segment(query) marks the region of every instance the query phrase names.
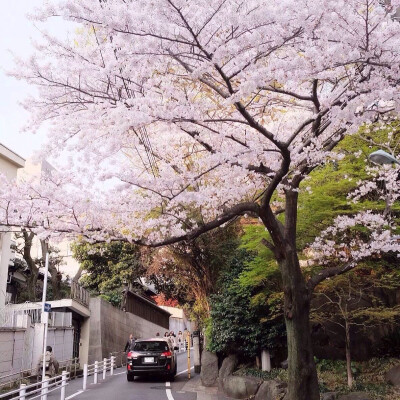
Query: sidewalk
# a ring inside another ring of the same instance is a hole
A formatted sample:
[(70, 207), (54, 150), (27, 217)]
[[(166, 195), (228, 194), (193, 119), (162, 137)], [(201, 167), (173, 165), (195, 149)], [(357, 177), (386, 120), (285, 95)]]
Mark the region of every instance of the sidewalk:
[(203, 386), (200, 378), (200, 374), (193, 374), (190, 380), (183, 386), (182, 391), (193, 392), (197, 393), (197, 400), (233, 400), (222, 393), (218, 388), (218, 386), (208, 387)]

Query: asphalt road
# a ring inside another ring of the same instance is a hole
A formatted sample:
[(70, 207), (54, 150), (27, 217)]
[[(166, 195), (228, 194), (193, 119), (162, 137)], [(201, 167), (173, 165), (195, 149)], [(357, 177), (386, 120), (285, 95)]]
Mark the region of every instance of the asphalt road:
[[(113, 376), (109, 376), (109, 372), (107, 372), (106, 380), (102, 380), (101, 374), (99, 374), (98, 384), (93, 384), (93, 376), (88, 377), (88, 383), (86, 392), (82, 392), (82, 379), (77, 379), (70, 382), (66, 389), (66, 400), (74, 399), (79, 400), (99, 399), (122, 400), (197, 400), (197, 394), (193, 392), (183, 391), (182, 388), (188, 381), (188, 377), (187, 370), (188, 366), (186, 353), (180, 353), (178, 356), (178, 372), (174, 382), (170, 382), (163, 378), (135, 377), (134, 382), (128, 382), (126, 376), (125, 368), (120, 368), (116, 369)], [(48, 395), (48, 399), (56, 400), (60, 398), (60, 391), (59, 390)], [(191, 372), (193, 377), (193, 366)]]

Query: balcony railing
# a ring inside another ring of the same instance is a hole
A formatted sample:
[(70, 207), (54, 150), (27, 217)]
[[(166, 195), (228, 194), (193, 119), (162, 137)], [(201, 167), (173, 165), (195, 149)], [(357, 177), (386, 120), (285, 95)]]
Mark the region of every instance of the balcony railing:
[[(0, 328), (11, 328), (15, 329), (22, 328), (27, 328), (29, 324), (40, 323), (42, 310), (38, 308), (28, 309), (22, 309), (18, 310), (12, 309), (11, 310), (6, 308), (0, 310)], [(48, 321), (49, 327), (72, 327), (72, 313), (68, 312), (50, 312)]]
[(89, 307), (89, 303), (90, 297), (89, 292), (78, 283), (72, 280), (71, 285), (71, 290), (70, 295), (71, 299), (76, 301), (86, 307)]

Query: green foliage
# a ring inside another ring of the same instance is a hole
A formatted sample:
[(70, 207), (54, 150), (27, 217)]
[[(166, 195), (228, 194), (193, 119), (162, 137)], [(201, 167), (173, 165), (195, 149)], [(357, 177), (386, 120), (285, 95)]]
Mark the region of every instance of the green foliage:
[(140, 253), (138, 247), (128, 243), (116, 242), (91, 245), (87, 243), (77, 243), (73, 247), (74, 258), (78, 260), (81, 264), (81, 268), (86, 271), (81, 280), (81, 284), (93, 294), (99, 295), (116, 306), (120, 305), (122, 297), (122, 289), (125, 284), (134, 284), (137, 279), (144, 275), (145, 269), (140, 260)]
[(281, 312), (278, 319), (273, 321), (265, 304), (259, 305), (253, 303), (251, 287), (241, 285), (238, 279), (246, 267), (246, 263), (250, 261), (252, 257), (250, 253), (242, 249), (237, 251), (231, 263), (229, 271), (225, 272), (221, 277), (220, 292), (211, 297), (211, 320), (206, 332), (210, 340), (208, 347), (211, 351), (226, 353), (236, 353), (248, 356), (256, 356), (263, 348), (275, 349), (283, 345), (285, 341), (285, 330), (283, 318)]
[(220, 274), (230, 268), (230, 262), (239, 243), (238, 234), (241, 227), (238, 223), (232, 223), (224, 227), (213, 230), (193, 240), (180, 243), (170, 246), (166, 249), (162, 249), (159, 253), (154, 255), (152, 266), (152, 279), (158, 292), (162, 292), (166, 297), (178, 300), (179, 304), (186, 307), (187, 314), (195, 321), (199, 327), (203, 327), (209, 315), (209, 308), (208, 297), (218, 290)]
[[(346, 394), (352, 392), (363, 392), (367, 393), (375, 400), (391, 400), (398, 399), (396, 389), (386, 383), (384, 378), (385, 372), (393, 366), (398, 364), (398, 358), (374, 358), (366, 362), (352, 363), (357, 373), (357, 378), (354, 383), (352, 390), (350, 391), (347, 385), (346, 368), (345, 361), (338, 361), (321, 359), (316, 361), (319, 385), (320, 392), (322, 393), (335, 391), (341, 394)], [(252, 376), (266, 380), (277, 379), (283, 381), (287, 381), (287, 370), (283, 369), (272, 369), (271, 372), (262, 371), (258, 369), (244, 366), (235, 371), (234, 375), (245, 376)]]
[[(307, 257), (302, 252), (338, 215), (353, 214), (365, 208), (370, 208), (381, 211), (385, 206), (383, 201), (371, 194), (358, 203), (351, 202), (348, 198), (349, 193), (356, 189), (358, 181), (369, 178), (366, 168), (368, 164), (367, 156), (375, 149), (369, 142), (365, 132), (361, 130), (359, 135), (349, 136), (334, 150), (344, 156), (340, 161), (333, 160), (320, 167), (316, 168), (302, 184), (299, 196), (297, 232), (297, 245), (300, 257)], [(250, 290), (252, 298), (250, 303), (257, 308), (263, 306), (269, 309), (269, 315), (273, 314), (276, 319), (282, 311), (281, 301), (283, 303), (280, 275), (278, 266), (271, 251), (261, 243), (263, 239), (270, 240), (269, 234), (261, 224), (244, 226), (244, 233), (241, 239), (241, 247), (251, 252), (254, 256), (246, 262), (246, 266), (239, 276), (238, 281), (241, 287)], [(371, 260), (366, 262), (368, 272), (368, 285), (375, 281), (382, 288), (389, 290), (400, 287), (400, 274), (398, 270), (381, 265), (384, 260)], [(384, 310), (385, 304), (380, 303), (375, 295), (374, 300), (377, 304), (373, 304), (373, 308), (363, 310), (364, 315), (359, 315), (364, 321), (375, 320), (379, 317), (393, 320), (398, 310)], [(343, 279), (339, 278), (322, 283), (323, 290), (332, 291), (335, 285), (343, 285)], [(307, 277), (318, 272), (322, 265), (303, 268), (303, 273)], [(362, 288), (365, 281), (362, 271), (355, 283), (355, 289)], [(384, 143), (387, 138), (387, 132), (379, 131), (375, 139)], [(361, 235), (366, 233), (365, 228), (358, 226), (353, 229), (354, 234)], [(393, 265), (397, 263), (397, 259), (387, 261)], [(399, 208), (398, 204), (393, 207), (394, 213)], [(274, 200), (283, 201), (278, 196)]]

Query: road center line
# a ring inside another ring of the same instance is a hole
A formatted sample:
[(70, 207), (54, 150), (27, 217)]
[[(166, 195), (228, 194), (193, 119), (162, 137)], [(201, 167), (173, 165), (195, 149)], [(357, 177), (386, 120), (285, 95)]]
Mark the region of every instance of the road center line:
[(170, 383), (168, 380), (166, 383), (166, 387), (170, 387)]
[(172, 397), (171, 389), (166, 389), (166, 392), (168, 400), (174, 400), (173, 395)]
[(82, 391), (84, 390), (81, 390), (65, 398), (65, 400), (67, 400), (71, 399), (76, 396), (84, 392)]

